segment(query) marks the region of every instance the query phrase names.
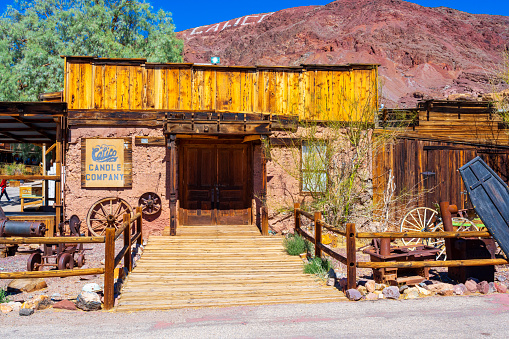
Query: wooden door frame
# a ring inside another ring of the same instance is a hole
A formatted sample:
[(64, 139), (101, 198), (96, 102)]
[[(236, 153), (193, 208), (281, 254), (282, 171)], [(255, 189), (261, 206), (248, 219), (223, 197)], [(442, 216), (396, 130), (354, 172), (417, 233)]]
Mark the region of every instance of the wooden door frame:
[[(247, 149), (247, 157), (248, 165), (246, 171), (248, 182), (246, 186), (248, 190), (245, 197), (247, 201), (251, 201), (254, 197), (254, 186), (253, 188), (254, 180), (254, 150), (252, 142), (243, 143), (243, 136), (238, 138), (232, 137), (227, 138), (201, 139), (179, 139), (179, 145), (177, 153), (178, 159), (178, 178), (177, 180), (179, 189), (177, 198), (179, 202), (178, 215), (178, 225), (184, 225), (184, 207), (185, 203), (182, 201), (184, 192), (185, 182), (185, 177), (183, 168), (184, 164), (183, 160), (186, 147), (194, 145), (198, 146), (215, 145), (213, 146), (222, 145), (240, 145), (245, 144)], [(252, 207), (250, 204), (249, 211), (249, 224), (253, 224), (252, 211)]]

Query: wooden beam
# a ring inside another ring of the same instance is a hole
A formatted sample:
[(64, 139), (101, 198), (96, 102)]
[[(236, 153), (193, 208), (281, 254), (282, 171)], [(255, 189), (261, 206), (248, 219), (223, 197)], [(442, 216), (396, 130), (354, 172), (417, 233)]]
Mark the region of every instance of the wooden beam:
[(59, 175), (44, 175), (46, 176), (40, 175), (0, 175), (0, 180), (4, 179), (9, 180), (51, 180), (60, 181), (60, 178), (61, 179)]
[(509, 261), (505, 259), (470, 259), (468, 260), (457, 260), (435, 261), (420, 261), (398, 262), (357, 262), (356, 267), (361, 268), (413, 268), (436, 267), (457, 267), (480, 266), (501, 265), (505, 265), (509, 264)]
[(20, 117), (18, 117), (12, 116), (12, 118), (20, 123), (24, 124), (29, 127), (36, 132), (42, 135), (51, 140), (55, 140), (56, 136), (50, 134), (46, 132), (39, 127), (35, 126), (33, 123), (29, 122), (24, 119)]
[(91, 268), (87, 269), (60, 270), (40, 271), (18, 272), (0, 272), (0, 279), (19, 279), (38, 278), (61, 277), (77, 276), (88, 275), (103, 274), (105, 270), (104, 268)]
[(0, 238), (0, 244), (52, 244), (75, 243), (81, 243), (85, 244), (92, 243), (105, 243), (105, 237), (7, 237), (5, 238)]

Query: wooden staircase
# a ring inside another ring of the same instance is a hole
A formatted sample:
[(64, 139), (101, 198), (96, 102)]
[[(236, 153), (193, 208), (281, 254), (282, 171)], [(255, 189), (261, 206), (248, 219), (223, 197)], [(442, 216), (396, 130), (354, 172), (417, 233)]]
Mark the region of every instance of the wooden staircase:
[(143, 254), (136, 267), (127, 279), (118, 302), (117, 311), (131, 311), (144, 310), (255, 305), (290, 303), (330, 302), (346, 300), (343, 293), (316, 280), (315, 276), (304, 274), (302, 260), (298, 257), (287, 255), (283, 248), (281, 237), (262, 237), (254, 226), (182, 226), (176, 237), (151, 236)]

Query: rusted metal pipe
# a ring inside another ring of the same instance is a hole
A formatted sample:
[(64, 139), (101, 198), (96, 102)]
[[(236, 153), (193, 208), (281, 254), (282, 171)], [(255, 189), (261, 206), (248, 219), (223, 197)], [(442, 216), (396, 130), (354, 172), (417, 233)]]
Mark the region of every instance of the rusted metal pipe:
[(390, 238), (381, 238), (380, 241), (380, 255), (386, 256), (390, 255)]
[[(443, 201), (444, 202), (440, 202), (440, 210), (444, 231), (451, 232), (455, 231), (454, 230), (452, 221), (451, 208), (451, 206), (453, 211), (455, 206), (457, 212), (457, 207), (454, 205), (449, 206), (449, 202)], [(452, 244), (451, 239), (445, 239), (446, 253), (448, 258), (450, 258), (452, 254)]]

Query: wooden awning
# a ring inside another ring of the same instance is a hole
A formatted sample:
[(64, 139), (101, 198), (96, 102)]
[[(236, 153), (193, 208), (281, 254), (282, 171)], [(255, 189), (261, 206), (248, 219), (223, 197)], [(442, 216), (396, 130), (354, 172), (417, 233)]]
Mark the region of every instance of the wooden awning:
[(66, 115), (67, 107), (67, 103), (31, 102), (0, 102), (0, 143), (30, 143), (34, 144), (49, 143), (53, 143), (56, 141), (57, 127), (61, 120), (60, 118)]
[(277, 130), (296, 130), (298, 123), (298, 116), (284, 116), (268, 114), (254, 113), (211, 112), (199, 111), (201, 112), (171, 112), (167, 114), (164, 130), (165, 134), (189, 134), (212, 135), (268, 135)]

